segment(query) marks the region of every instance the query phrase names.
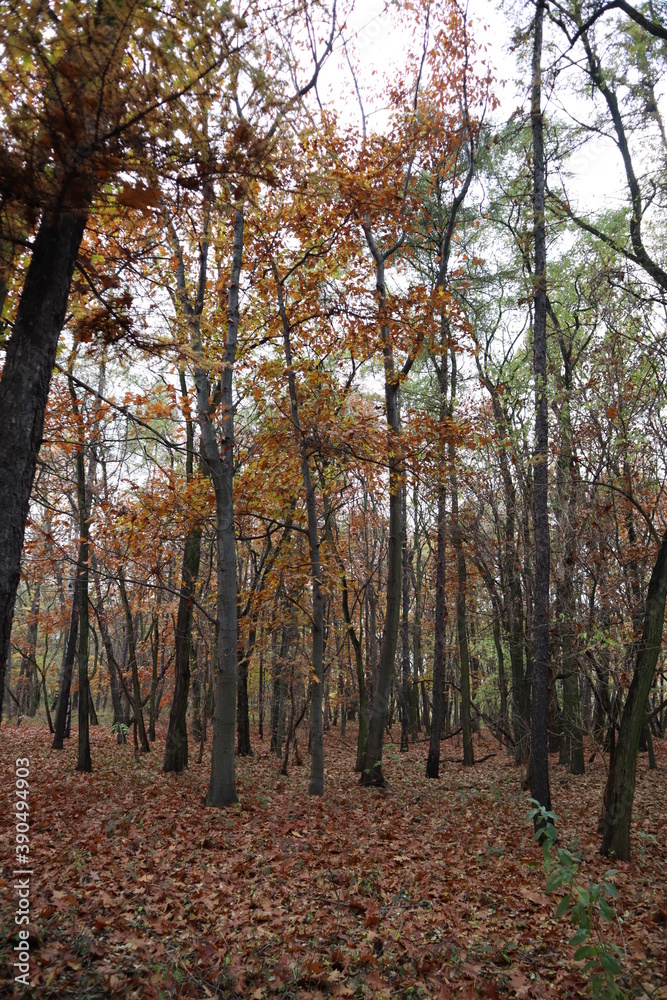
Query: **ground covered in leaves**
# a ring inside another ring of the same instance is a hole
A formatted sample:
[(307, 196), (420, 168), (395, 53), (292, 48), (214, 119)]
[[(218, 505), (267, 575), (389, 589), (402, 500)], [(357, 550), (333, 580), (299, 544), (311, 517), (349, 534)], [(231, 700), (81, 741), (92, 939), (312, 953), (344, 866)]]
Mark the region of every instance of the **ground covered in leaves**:
[[(356, 730), (349, 726), (344, 742), (335, 728), (325, 735), (326, 769), (324, 799), (308, 798), (307, 763), (280, 777), (279, 764), (254, 734), (254, 757), (237, 761), (239, 805), (219, 811), (201, 805), (208, 781), (209, 755), (181, 776), (161, 773), (163, 742), (159, 738), (151, 754), (136, 761), (130, 744), (120, 748), (107, 730), (92, 730), (94, 774), (76, 774), (76, 733), (62, 752), (51, 751), (48, 729), (24, 724), (0, 732), (0, 760), (6, 808), (1, 812), (2, 924), (0, 931), (1, 995), (92, 998), (132, 997), (323, 998), (585, 997), (591, 995), (568, 941), (574, 931), (567, 918), (556, 919), (557, 896), (546, 896), (541, 854), (525, 816), (529, 803), (522, 775), (488, 732), (474, 742), (480, 765), (463, 769), (454, 740), (442, 743), (446, 759), (439, 781), (425, 779), (426, 743), (417, 743), (404, 755), (391, 743), (384, 752), (388, 791), (361, 789), (353, 768)], [(618, 920), (604, 931), (623, 951), (623, 987), (633, 996), (666, 997), (667, 744), (656, 740), (659, 770), (648, 771), (646, 755), (640, 755), (633, 827), (633, 862), (614, 865)], [(600, 881), (611, 865), (599, 856), (596, 828), (606, 764), (598, 753), (584, 777), (572, 777), (551, 757), (553, 804), (559, 816), (560, 843), (582, 852), (578, 882)], [(31, 991), (14, 987), (11, 967), (15, 938), (14, 789), (16, 757), (30, 758)]]

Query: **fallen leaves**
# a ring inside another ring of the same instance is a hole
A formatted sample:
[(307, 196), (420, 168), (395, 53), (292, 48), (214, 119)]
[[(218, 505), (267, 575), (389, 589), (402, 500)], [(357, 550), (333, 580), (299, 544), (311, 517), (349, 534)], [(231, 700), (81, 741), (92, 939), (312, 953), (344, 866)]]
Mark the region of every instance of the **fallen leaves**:
[[(202, 809), (200, 802), (208, 779), (208, 759), (182, 775), (162, 775), (162, 747), (135, 763), (130, 747), (119, 747), (107, 733), (93, 729), (95, 772), (87, 782), (74, 772), (75, 738), (62, 754), (50, 752), (48, 733), (39, 727), (4, 728), (0, 756), (8, 788), (15, 756), (31, 756), (32, 928), (32, 978), (42, 997), (231, 997), (368, 998), (572, 998), (588, 996), (568, 943), (573, 928), (554, 917), (556, 901), (545, 894), (541, 855), (524, 820), (526, 801), (520, 774), (502, 753), (471, 770), (448, 766), (438, 783), (424, 779), (423, 743), (400, 755), (387, 748), (388, 795), (360, 789), (353, 770), (355, 734), (351, 726), (344, 744), (335, 730), (326, 735), (327, 784), (323, 801), (307, 797), (306, 765), (279, 779), (278, 762), (255, 743), (256, 757), (238, 760), (239, 804), (224, 811)], [(635, 862), (621, 867), (616, 878), (625, 942), (633, 971), (646, 986), (659, 984), (665, 961), (664, 924), (654, 918), (663, 910), (657, 888), (664, 879), (666, 748), (656, 740), (662, 771), (648, 772), (640, 761), (636, 803)], [(591, 850), (605, 769), (599, 758), (582, 779), (553, 767), (552, 785), (563, 844), (576, 838), (586, 846), (581, 878), (599, 880), (610, 865)], [(11, 886), (4, 882), (2, 958), (6, 964), (12, 947)], [(4, 812), (2, 850), (9, 859), (13, 835)], [(495, 744), (484, 734), (479, 756)], [(5, 964), (5, 983), (10, 990), (11, 969)]]

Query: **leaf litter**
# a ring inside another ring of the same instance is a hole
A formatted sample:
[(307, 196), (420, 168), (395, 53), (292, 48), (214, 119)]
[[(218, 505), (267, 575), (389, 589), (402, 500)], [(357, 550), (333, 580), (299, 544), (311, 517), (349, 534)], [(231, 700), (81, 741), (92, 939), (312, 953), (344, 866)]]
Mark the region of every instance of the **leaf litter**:
[[(254, 757), (237, 759), (238, 805), (218, 811), (201, 804), (208, 784), (209, 754), (181, 775), (163, 774), (160, 734), (152, 752), (135, 762), (132, 750), (101, 729), (91, 730), (94, 773), (76, 774), (76, 733), (61, 752), (52, 751), (45, 726), (3, 727), (0, 760), (11, 807), (15, 757), (30, 757), (31, 990), (15, 986), (11, 964), (16, 941), (12, 808), (2, 810), (2, 877), (1, 996), (98, 998), (248, 997), (254, 1000), (342, 998), (573, 998), (590, 996), (569, 942), (573, 930), (566, 918), (556, 919), (557, 896), (547, 896), (541, 855), (525, 817), (529, 802), (521, 783), (524, 776), (487, 731), (474, 741), (477, 758), (488, 758), (471, 769), (447, 759), (436, 782), (424, 777), (426, 745), (419, 741), (402, 754), (390, 740), (384, 748), (388, 790), (361, 789), (353, 769), (357, 731), (350, 725), (343, 741), (335, 727), (325, 734), (325, 796), (319, 799), (307, 796), (308, 760), (279, 776), (279, 762), (254, 733)], [(573, 777), (551, 757), (552, 800), (559, 817), (559, 842), (582, 853), (578, 882), (598, 881), (614, 866), (619, 921), (607, 931), (626, 957), (622, 984), (632, 997), (666, 998), (667, 746), (656, 740), (659, 770), (649, 771), (644, 753), (639, 758), (633, 827), (633, 861), (613, 864), (598, 855), (597, 823), (606, 765), (598, 752), (584, 776)]]

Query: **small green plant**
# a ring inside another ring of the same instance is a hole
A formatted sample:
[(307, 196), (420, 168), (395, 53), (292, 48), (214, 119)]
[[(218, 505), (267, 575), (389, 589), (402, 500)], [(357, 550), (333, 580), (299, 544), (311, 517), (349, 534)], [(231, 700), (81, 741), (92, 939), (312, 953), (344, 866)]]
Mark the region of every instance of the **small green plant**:
[(527, 814), (526, 819), (531, 820), (541, 817), (533, 839), (541, 843), (544, 860), (543, 867), (547, 876), (546, 893), (564, 889), (565, 893), (557, 906), (556, 915), (559, 919), (568, 914), (576, 930), (569, 943), (575, 948), (574, 961), (586, 960), (581, 973), (590, 977), (593, 1000), (627, 1000), (628, 995), (616, 981), (622, 972), (623, 952), (614, 943), (607, 940), (604, 931), (605, 925), (619, 921), (613, 904), (617, 891), (611, 880), (617, 871), (609, 870), (601, 884), (590, 882), (587, 888), (575, 882), (581, 860), (580, 854), (558, 846), (556, 827), (557, 817), (554, 812), (548, 811), (532, 798), (533, 807)]
[(116, 735), (119, 733), (124, 737), (126, 737), (130, 730), (128, 726), (122, 721), (119, 721), (112, 724), (111, 729), (112, 734)]

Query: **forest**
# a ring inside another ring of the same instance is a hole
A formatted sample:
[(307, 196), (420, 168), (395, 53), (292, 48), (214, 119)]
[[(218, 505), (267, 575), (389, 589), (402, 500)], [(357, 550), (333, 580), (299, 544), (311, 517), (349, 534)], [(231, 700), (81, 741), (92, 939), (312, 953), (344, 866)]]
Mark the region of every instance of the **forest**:
[(501, 5), (434, 0), (0, 0), (0, 756), (7, 798), (2, 820), (0, 997), (254, 998), (667, 998), (667, 705), (662, 637), (667, 593), (667, 153), (667, 6), (663, 0), (529, 0)]

